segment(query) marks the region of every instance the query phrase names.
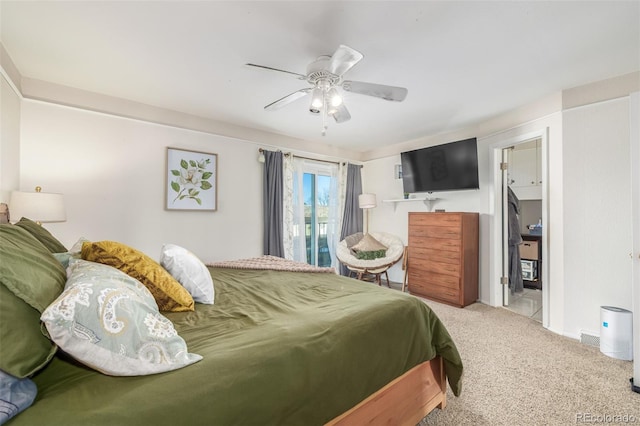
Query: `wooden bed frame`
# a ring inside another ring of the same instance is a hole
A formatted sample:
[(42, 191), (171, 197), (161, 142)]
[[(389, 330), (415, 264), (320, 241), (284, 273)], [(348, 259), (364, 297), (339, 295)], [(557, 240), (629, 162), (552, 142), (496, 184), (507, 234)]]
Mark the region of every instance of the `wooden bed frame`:
[(435, 408), (445, 409), (446, 403), (446, 379), (442, 358), (438, 356), (430, 361), (420, 364), (394, 380), (370, 396), (348, 411), (330, 421), (325, 425), (332, 426), (361, 425), (409, 425), (414, 426)]

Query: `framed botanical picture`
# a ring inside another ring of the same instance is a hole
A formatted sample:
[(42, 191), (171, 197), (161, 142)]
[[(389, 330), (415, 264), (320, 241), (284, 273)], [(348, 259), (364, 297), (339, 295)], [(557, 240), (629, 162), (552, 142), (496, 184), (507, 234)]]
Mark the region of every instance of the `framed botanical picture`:
[(217, 211), (217, 154), (167, 147), (167, 155), (165, 205), (166, 210), (184, 210)]

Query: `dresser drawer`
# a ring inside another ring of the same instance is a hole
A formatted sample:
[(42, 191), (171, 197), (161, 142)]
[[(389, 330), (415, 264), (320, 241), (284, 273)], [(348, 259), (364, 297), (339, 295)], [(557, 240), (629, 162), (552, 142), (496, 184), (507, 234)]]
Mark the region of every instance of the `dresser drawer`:
[(413, 237), (418, 238), (430, 238), (453, 239), (461, 239), (461, 228), (458, 226), (436, 226), (432, 227), (415, 225), (417, 226), (409, 226), (409, 238)]
[(453, 240), (446, 238), (438, 238), (416, 237), (409, 236), (409, 250), (418, 249), (424, 249), (453, 252), (452, 257), (457, 253), (461, 253), (462, 249), (462, 244), (460, 240)]
[(432, 260), (416, 258), (411, 258), (410, 256), (409, 260), (411, 267), (416, 273), (425, 272), (431, 272), (449, 276), (457, 277), (461, 277), (461, 267), (460, 263), (456, 264), (446, 263), (441, 262)]
[(461, 221), (461, 216), (458, 214), (440, 214), (436, 213), (424, 214), (413, 214), (409, 213), (409, 227), (414, 225), (425, 226), (439, 226), (460, 227)]
[(461, 259), (460, 252), (460, 246), (459, 241), (443, 240), (444, 241), (452, 242), (457, 244), (451, 244), (447, 246), (443, 245), (430, 243), (427, 241), (424, 247), (420, 246), (409, 246), (408, 257), (409, 262), (422, 259), (450, 264), (460, 264)]
[(453, 252), (455, 255), (460, 253), (462, 244), (461, 239), (432, 238), (426, 237), (421, 237), (413, 235), (409, 235), (409, 244), (410, 250), (414, 248), (431, 249), (441, 251)]
[(455, 304), (460, 304), (460, 294), (458, 289), (454, 289), (447, 287), (442, 287), (431, 283), (427, 284), (420, 282), (415, 282), (409, 281), (409, 289), (410, 293), (425, 297), (443, 301)]
[(412, 268), (408, 275), (408, 280), (410, 285), (417, 284), (424, 286), (430, 286), (432, 285), (449, 288), (456, 291), (459, 291), (460, 283), (460, 278), (451, 275), (441, 274), (431, 271), (416, 270)]

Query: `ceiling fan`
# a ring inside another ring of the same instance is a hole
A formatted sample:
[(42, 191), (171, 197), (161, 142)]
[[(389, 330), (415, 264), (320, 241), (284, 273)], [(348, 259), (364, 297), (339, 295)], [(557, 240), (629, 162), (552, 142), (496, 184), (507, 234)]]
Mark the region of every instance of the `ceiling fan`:
[(343, 98), (338, 89), (359, 94), (376, 97), (386, 100), (399, 102), (404, 100), (408, 92), (406, 88), (357, 81), (343, 80), (343, 75), (359, 62), (364, 57), (361, 53), (345, 45), (340, 45), (332, 56), (324, 55), (320, 56), (313, 62), (308, 65), (306, 75), (261, 65), (246, 63), (247, 66), (255, 67), (294, 75), (300, 80), (306, 80), (312, 87), (304, 88), (283, 97), (265, 106), (265, 110), (271, 111), (279, 109), (311, 93), (311, 102), (308, 110), (314, 114), (321, 114), (323, 118), (323, 130), (321, 134), (325, 135), (328, 126), (327, 117), (331, 115), (338, 124), (349, 120), (351, 116), (343, 102)]

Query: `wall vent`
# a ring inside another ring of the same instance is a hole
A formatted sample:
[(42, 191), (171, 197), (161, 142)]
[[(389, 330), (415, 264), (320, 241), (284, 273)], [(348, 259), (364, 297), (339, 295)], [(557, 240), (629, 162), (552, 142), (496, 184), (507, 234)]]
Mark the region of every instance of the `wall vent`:
[(589, 332), (581, 331), (580, 336), (580, 342), (589, 346), (598, 347), (599, 349), (600, 345), (600, 337), (595, 335), (594, 334)]

